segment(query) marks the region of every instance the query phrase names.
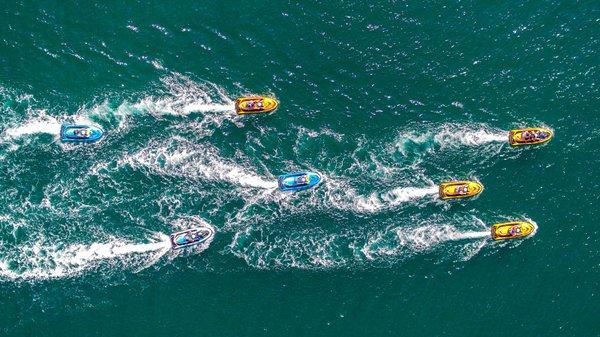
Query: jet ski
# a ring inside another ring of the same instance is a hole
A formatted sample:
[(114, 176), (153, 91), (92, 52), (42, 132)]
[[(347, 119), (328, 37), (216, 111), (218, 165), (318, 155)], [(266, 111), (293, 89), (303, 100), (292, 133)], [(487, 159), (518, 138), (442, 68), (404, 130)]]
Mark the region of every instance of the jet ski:
[(528, 145), (541, 144), (549, 141), (553, 136), (553, 132), (546, 128), (525, 128), (521, 129), (517, 129), (509, 131), (509, 141), (510, 145), (515, 146)]
[(60, 132), (60, 137), (61, 141), (66, 142), (78, 142), (76, 143), (93, 142), (98, 141), (103, 135), (103, 131), (97, 127), (85, 125), (76, 125), (62, 124)]
[(253, 96), (251, 97), (243, 97), (236, 99), (235, 103), (236, 113), (239, 115), (254, 114), (265, 113), (270, 112), (274, 110), (278, 107), (278, 103), (275, 99), (267, 97), (257, 96)]
[(209, 227), (198, 227), (183, 231), (174, 233), (170, 235), (170, 239), (173, 249), (178, 249), (191, 246), (197, 245), (205, 242), (210, 239), (214, 236), (214, 230)]
[(473, 181), (453, 181), (449, 182), (445, 182), (440, 184), (439, 189), (439, 195), (442, 200), (451, 199), (464, 198), (468, 198), (477, 195), (483, 191), (483, 186), (481, 183)]
[(279, 188), (283, 191), (296, 191), (305, 190), (313, 187), (317, 185), (322, 180), (320, 176), (316, 173), (312, 172), (296, 172), (287, 174), (278, 177), (278, 182)]
[(525, 237), (531, 234), (535, 231), (536, 227), (535, 225), (529, 222), (523, 221), (512, 221), (514, 222), (509, 222), (494, 224), (491, 228), (491, 235), (493, 240), (501, 240), (521, 238)]

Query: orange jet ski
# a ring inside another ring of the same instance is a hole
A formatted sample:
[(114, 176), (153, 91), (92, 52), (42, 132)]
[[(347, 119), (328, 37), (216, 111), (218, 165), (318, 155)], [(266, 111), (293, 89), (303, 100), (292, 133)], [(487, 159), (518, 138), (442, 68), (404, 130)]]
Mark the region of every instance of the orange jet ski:
[(491, 235), (493, 240), (502, 240), (520, 238), (526, 237), (534, 232), (536, 228), (535, 224), (525, 221), (512, 221), (514, 222), (509, 222), (494, 224), (491, 228)]
[(483, 186), (481, 183), (474, 181), (452, 181), (450, 182), (445, 182), (440, 184), (439, 189), (439, 195), (442, 200), (450, 199), (463, 198), (467, 198), (472, 197), (477, 195), (483, 191)]
[(252, 97), (244, 97), (236, 99), (235, 103), (236, 113), (239, 115), (254, 114), (267, 113), (272, 111), (277, 108), (279, 103), (275, 99), (268, 97), (254, 96)]
[(540, 144), (548, 142), (553, 137), (553, 133), (550, 129), (544, 128), (524, 128), (522, 129), (517, 129), (509, 131), (509, 141), (510, 145), (515, 146), (529, 145)]

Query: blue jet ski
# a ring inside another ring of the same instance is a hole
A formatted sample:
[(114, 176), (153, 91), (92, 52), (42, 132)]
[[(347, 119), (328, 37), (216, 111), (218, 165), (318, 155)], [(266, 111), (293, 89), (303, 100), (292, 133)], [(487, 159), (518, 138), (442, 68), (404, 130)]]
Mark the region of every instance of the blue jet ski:
[(98, 141), (102, 137), (103, 133), (101, 129), (96, 127), (85, 125), (71, 125), (65, 124), (61, 126), (60, 137), (61, 141), (66, 142), (93, 142)]
[(321, 177), (317, 173), (311, 172), (295, 172), (279, 176), (278, 181), (279, 188), (283, 191), (296, 191), (305, 190), (313, 187), (317, 185), (321, 181)]
[(171, 244), (173, 249), (178, 249), (191, 246), (197, 245), (205, 242), (210, 239), (214, 236), (214, 230), (209, 227), (198, 227), (179, 232), (174, 233), (170, 235)]

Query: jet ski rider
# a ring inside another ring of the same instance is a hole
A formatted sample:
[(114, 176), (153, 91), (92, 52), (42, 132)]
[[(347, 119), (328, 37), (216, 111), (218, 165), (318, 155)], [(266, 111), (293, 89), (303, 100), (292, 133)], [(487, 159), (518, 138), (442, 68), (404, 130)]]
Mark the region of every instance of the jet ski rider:
[(532, 132), (528, 131), (524, 131), (523, 134), (523, 139), (526, 141), (531, 141), (535, 140), (535, 136)]
[(516, 236), (521, 234), (521, 230), (520, 226), (516, 226), (516, 225), (510, 228), (508, 232), (510, 236)]
[(524, 131), (523, 134), (523, 139), (528, 142), (531, 141), (531, 142), (539, 140), (544, 140), (547, 136), (547, 134), (545, 132), (541, 131), (534, 132), (528, 131)]
[(73, 132), (75, 136), (79, 136), (84, 138), (88, 138), (89, 137), (91, 133), (89, 129), (75, 129)]
[(456, 186), (455, 192), (456, 194), (461, 195), (466, 195), (468, 192), (468, 186), (464, 185), (462, 185), (457, 187)]
[(246, 106), (248, 110), (249, 109), (261, 110), (263, 109), (263, 105), (262, 101), (258, 100), (260, 101), (252, 101), (248, 102)]
[(193, 242), (196, 240), (196, 236), (192, 233), (188, 233), (186, 236), (186, 240), (188, 243), (192, 243)]

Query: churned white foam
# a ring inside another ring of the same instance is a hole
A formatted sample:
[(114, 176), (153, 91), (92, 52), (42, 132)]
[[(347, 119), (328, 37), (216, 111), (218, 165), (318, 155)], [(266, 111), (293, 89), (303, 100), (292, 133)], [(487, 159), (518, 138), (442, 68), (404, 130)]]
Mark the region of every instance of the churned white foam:
[(41, 117), (37, 117), (25, 122), (21, 125), (5, 130), (5, 135), (12, 138), (22, 137), (21, 136), (41, 133), (45, 133), (53, 135), (59, 135), (60, 133), (61, 124), (55, 117), (44, 115), (39, 116)]
[(461, 124), (449, 123), (438, 126), (431, 126), (427, 129), (422, 131), (411, 130), (402, 132), (399, 136), (395, 143), (395, 149), (407, 157), (412, 151), (419, 151), (432, 152), (439, 148), (454, 148), (464, 146), (481, 146), (496, 143), (508, 143), (508, 131), (498, 129), (494, 129), (484, 124)]
[(422, 205), (435, 199), (431, 197), (438, 193), (438, 187), (433, 185), (425, 187), (399, 187), (382, 192), (375, 191), (367, 195), (360, 194), (355, 187), (350, 185), (351, 179), (345, 179), (339, 176), (333, 177), (310, 168), (310, 170), (318, 172), (323, 181), (314, 189), (297, 193), (282, 192), (270, 193), (277, 188), (277, 182), (273, 181), (263, 186), (266, 192), (252, 198), (247, 198), (245, 204), (231, 219), (235, 222), (246, 222), (251, 219), (269, 218), (274, 214), (294, 214), (314, 211), (318, 209), (339, 209), (364, 214), (375, 213), (392, 209), (405, 205)]
[(396, 229), (396, 233), (401, 246), (409, 246), (415, 250), (425, 250), (441, 242), (452, 240), (456, 234), (457, 230), (455, 227), (448, 225), (429, 225), (415, 228), (400, 228)]
[[(234, 103), (227, 95), (223, 89), (209, 82), (199, 83), (195, 82), (188, 78), (179, 74), (162, 78), (161, 81), (167, 90), (164, 96), (149, 96), (144, 98), (132, 106), (135, 108), (144, 110), (156, 115), (188, 115), (194, 112), (222, 112), (229, 111), (233, 112), (235, 108)], [(225, 113), (213, 116), (218, 125), (220, 120), (218, 117), (226, 117)]]
[(203, 101), (199, 98), (193, 99), (189, 96), (169, 97), (161, 97), (149, 96), (142, 99), (132, 107), (156, 115), (163, 115), (186, 116), (193, 112), (209, 112), (213, 111), (217, 112), (222, 111), (226, 111), (234, 107), (232, 106), (234, 105), (209, 103)]
[[(227, 95), (223, 89), (209, 82), (198, 83), (182, 75), (177, 73), (161, 78), (163, 86), (157, 89), (159, 94), (144, 97), (135, 103), (124, 101), (119, 104), (112, 103), (107, 99), (100, 103), (91, 107), (84, 105), (76, 111), (57, 118), (46, 115), (45, 111), (33, 112), (34, 117), (20, 125), (7, 129), (4, 133), (5, 137), (13, 138), (36, 133), (48, 133), (54, 135), (59, 135), (61, 126), (63, 122), (93, 125), (95, 121), (110, 125), (117, 123), (119, 128), (124, 127), (128, 117), (133, 114), (170, 115), (186, 116), (195, 112), (204, 113), (203, 124), (204, 129), (209, 124), (220, 126), (224, 120), (233, 118), (235, 109), (234, 103)], [(224, 113), (228, 111), (232, 114)]]
[(442, 146), (452, 146), (461, 145), (474, 146), (487, 144), (495, 142), (508, 142), (508, 131), (494, 130), (483, 126), (473, 127), (469, 125), (458, 125), (450, 124), (444, 126), (443, 130), (434, 135), (434, 140)]
[(107, 243), (94, 243), (87, 245), (80, 244), (62, 245), (50, 245), (36, 244), (29, 246), (15, 247), (11, 260), (0, 260), (0, 277), (11, 279), (42, 279), (66, 277), (75, 275), (98, 266), (101, 261), (116, 261), (120, 264), (131, 267), (148, 265), (148, 260), (155, 262), (171, 248), (169, 237), (160, 233), (155, 233), (154, 237), (159, 238), (158, 242), (138, 244), (117, 240)]
[(455, 240), (466, 239), (473, 239), (490, 237), (491, 233), (488, 231), (483, 231), (479, 232), (473, 232), (457, 233), (451, 237)]
[[(442, 225), (433, 224), (416, 227), (401, 227), (390, 230), (395, 233), (395, 237), (389, 237), (389, 231), (376, 234), (372, 237), (362, 249), (362, 253), (369, 259), (373, 259), (379, 256), (386, 255), (397, 255), (404, 254), (409, 255), (420, 252), (429, 251), (437, 247), (444, 242), (457, 241), (471, 239), (482, 239), (490, 237), (489, 231), (473, 232), (475, 231), (464, 232), (451, 225)], [(477, 249), (471, 249), (469, 254), (473, 255), (483, 247), (483, 243), (479, 243), (472, 245), (468, 244), (470, 248), (475, 247)]]
[(474, 231), (466, 232), (461, 232), (455, 226), (445, 225), (437, 226), (433, 225), (431, 226), (426, 226), (417, 228), (401, 229), (397, 229), (398, 238), (401, 243), (408, 243), (417, 248), (427, 248), (435, 244), (446, 241), (453, 241), (469, 239), (478, 239), (490, 237), (490, 231), (472, 232)]
[[(156, 95), (146, 96), (134, 103), (125, 100), (116, 105), (107, 98), (102, 102), (93, 106), (83, 105), (75, 112), (70, 112), (59, 117), (48, 116), (44, 110), (35, 111), (28, 106), (28, 115), (34, 116), (18, 125), (6, 129), (0, 137), (0, 141), (7, 140), (37, 133), (45, 133), (59, 136), (61, 124), (66, 123), (72, 123), (92, 125), (99, 123), (112, 129), (116, 124), (119, 129), (124, 128), (129, 116), (135, 114), (148, 114), (156, 116), (168, 115), (185, 116), (197, 112), (202, 114), (202, 121), (193, 121), (194, 130), (209, 134), (216, 128), (220, 127), (224, 121), (229, 120), (239, 125), (241, 122), (236, 118), (234, 103), (223, 89), (209, 82), (196, 82), (180, 74), (175, 73), (161, 78), (162, 86), (155, 89)], [(17, 97), (17, 101), (26, 99)]]
[(483, 248), (488, 240), (489, 232), (466, 231), (455, 226), (434, 224), (435, 220), (416, 226), (411, 225), (399, 227), (393, 225), (382, 230), (359, 230), (351, 229), (335, 233), (330, 233), (317, 227), (313, 227), (301, 230), (280, 231), (266, 228), (265, 226), (249, 227), (237, 232), (229, 248), (234, 255), (245, 260), (248, 265), (265, 269), (283, 267), (310, 269), (330, 268), (367, 263), (382, 263), (397, 262), (415, 255), (437, 251), (442, 259), (451, 258), (462, 260), (468, 260)]
[(320, 231), (314, 232), (305, 231), (292, 233), (288, 236), (273, 235), (265, 231), (249, 228), (241, 232), (236, 233), (230, 247), (231, 252), (236, 256), (245, 260), (248, 265), (263, 269), (282, 267), (287, 267), (304, 269), (319, 268), (329, 268), (344, 265), (350, 257), (341, 252), (345, 250), (344, 246), (346, 239), (345, 235), (327, 234)]
[(359, 211), (374, 212), (384, 209), (393, 207), (403, 203), (418, 199), (438, 193), (438, 188), (434, 185), (429, 187), (422, 188), (412, 187), (399, 187), (384, 193), (383, 194), (373, 193), (368, 197), (359, 196), (356, 200), (355, 205)]
[(90, 108), (82, 106), (72, 118), (79, 123), (92, 123), (92, 120), (100, 121), (104, 124), (113, 126), (116, 124), (118, 129), (121, 129), (126, 126), (126, 122), (128, 117), (140, 112), (134, 108), (129, 102), (125, 101), (115, 107), (114, 107), (109, 100), (105, 100), (105, 101)]
[(224, 163), (216, 161), (209, 166), (206, 166), (206, 171), (216, 168), (217, 174), (207, 174), (206, 177), (215, 177), (215, 176), (228, 181), (237, 183), (242, 186), (254, 187), (266, 189), (275, 189), (277, 186), (277, 182), (273, 181), (267, 181), (257, 175), (251, 174), (247, 170)]
[(95, 115), (89, 113), (88, 111), (84, 111), (80, 110), (76, 114), (66, 117), (65, 120), (66, 121), (71, 124), (90, 125), (94, 126), (99, 127), (92, 119), (91, 117)]
[(328, 178), (325, 186), (323, 186), (324, 194), (327, 199), (323, 201), (327, 205), (331, 205), (337, 208), (350, 210), (363, 213), (370, 213), (390, 209), (405, 203), (412, 202), (438, 193), (438, 187), (433, 185), (425, 187), (398, 187), (384, 192), (376, 191), (366, 196), (359, 194), (356, 189), (343, 182), (344, 179)]
[(145, 148), (131, 156), (127, 156), (121, 160), (121, 164), (126, 163), (134, 167), (142, 166), (162, 175), (181, 176), (193, 179), (202, 179), (226, 181), (241, 186), (268, 189), (274, 189), (278, 186), (275, 180), (268, 180), (255, 173), (251, 168), (240, 165), (239, 162), (246, 162), (245, 158), (238, 158), (238, 160), (230, 160), (220, 157), (217, 149), (210, 145), (202, 145), (194, 144), (180, 137), (176, 137), (163, 144), (151, 143), (149, 147)]
[(203, 103), (191, 103), (184, 106), (183, 111), (184, 114), (188, 114), (194, 112), (221, 112), (232, 111), (236, 108), (233, 103), (227, 104)]
[(210, 228), (214, 233), (215, 228), (207, 221), (201, 217), (194, 215), (190, 216), (182, 216), (171, 222), (172, 228), (173, 226), (173, 231), (180, 231), (196, 227), (203, 227)]

